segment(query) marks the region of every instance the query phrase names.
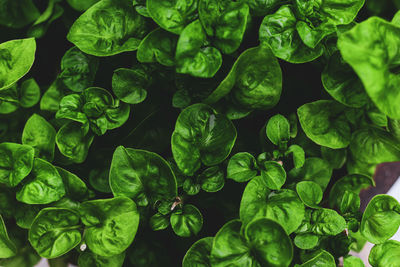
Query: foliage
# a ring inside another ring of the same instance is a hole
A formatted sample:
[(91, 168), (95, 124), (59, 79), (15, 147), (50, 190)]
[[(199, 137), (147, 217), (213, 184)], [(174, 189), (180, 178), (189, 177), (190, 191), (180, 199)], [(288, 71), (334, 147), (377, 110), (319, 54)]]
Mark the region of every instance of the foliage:
[(363, 211), (360, 191), (375, 185), (374, 172), (379, 163), (400, 161), (400, 18), (399, 0), (235, 0), (18, 0), (0, 0), (0, 171), (0, 266), (33, 267), (41, 257), (50, 259), (50, 266), (65, 266), (70, 263), (84, 267), (159, 266), (304, 266), (337, 266), (342, 258), (344, 267), (365, 265), (360, 259), (349, 255), (351, 249), (360, 249), (366, 241), (375, 244), (368, 258), (373, 267), (397, 266), (400, 259), (400, 243), (390, 239), (400, 227), (400, 203), (388, 195), (376, 195)]

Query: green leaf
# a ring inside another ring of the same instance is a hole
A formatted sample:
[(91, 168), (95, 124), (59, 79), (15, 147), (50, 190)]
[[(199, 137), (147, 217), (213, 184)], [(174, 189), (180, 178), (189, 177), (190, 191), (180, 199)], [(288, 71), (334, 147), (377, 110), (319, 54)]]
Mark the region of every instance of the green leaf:
[(133, 9), (131, 0), (102, 0), (92, 6), (76, 20), (71, 27), (67, 36), (67, 39), (79, 48), (83, 52), (91, 55), (100, 56), (112, 56), (123, 52), (136, 50), (142, 38), (146, 33), (146, 20)]
[(296, 190), (300, 198), (306, 206), (313, 208), (318, 208), (318, 205), (321, 201), (323, 196), (323, 192), (321, 188), (317, 183), (310, 181), (303, 181), (296, 184)]
[(139, 62), (144, 63), (148, 63), (157, 62), (165, 66), (171, 67), (175, 65), (175, 55), (176, 47), (178, 40), (178, 36), (170, 33), (160, 28), (157, 28), (148, 34), (141, 42), (138, 47), (136, 56)]
[(358, 194), (354, 192), (346, 190), (341, 196), (340, 200), (339, 209), (342, 214), (351, 213), (357, 213), (360, 208), (360, 198)]
[(321, 155), (323, 159), (327, 162), (328, 162), (332, 169), (341, 169), (346, 162), (347, 158), (347, 150), (345, 149), (332, 149), (327, 147), (321, 146)]
[(242, 42), (243, 36), (247, 27), (247, 23), (250, 17), (249, 14), (249, 7), (245, 3), (216, 0), (199, 0), (199, 9), (198, 7), (199, 18), (206, 33), (213, 38), (213, 43), (223, 54), (230, 54), (237, 50)]
[(258, 171), (257, 170), (256, 160), (255, 160), (254, 156), (249, 153), (245, 152), (239, 152), (230, 158), (227, 168), (227, 178), (233, 179), (234, 181), (239, 182), (246, 182), (250, 180), (256, 176)]
[(191, 205), (184, 205), (183, 208), (176, 211), (171, 214), (170, 220), (171, 226), (173, 230), (178, 236), (183, 237), (189, 237), (198, 234), (201, 229), (203, 225), (203, 218), (201, 213), (195, 206)]
[(29, 231), (29, 241), (32, 246), (41, 257), (49, 258), (55, 258), (65, 254), (71, 250), (79, 244), (81, 240), (80, 226), (79, 221), (79, 216), (75, 211), (63, 208), (46, 208), (41, 210), (34, 220)]
[(55, 142), (56, 132), (53, 126), (44, 119), (44, 118), (37, 114), (33, 114), (27, 121), (24, 128), (22, 135), (22, 144), (32, 146), (35, 150), (35, 156), (43, 159), (49, 161), (53, 161), (54, 157)]
[(157, 154), (143, 150), (127, 148), (120, 146), (114, 152), (110, 169), (110, 186), (115, 196), (124, 196), (132, 198), (140, 206), (154, 205), (158, 200), (171, 200), (177, 196), (177, 187), (175, 175), (167, 162)]
[(107, 168), (101, 169), (92, 169), (89, 174), (89, 182), (92, 187), (96, 190), (100, 192), (106, 193), (110, 193), (112, 192), (110, 187), (109, 180), (109, 171), (108, 166)]
[(81, 267), (122, 267), (123, 264), (125, 259), (125, 252), (124, 252), (120, 254), (109, 257), (106, 257), (98, 255), (94, 253), (88, 252), (84, 252), (79, 255), (78, 261), (78, 265)]
[(182, 267), (189, 267), (200, 266), (211, 267), (210, 257), (213, 241), (213, 237), (205, 237), (195, 242), (189, 249), (186, 253), (183, 259), (182, 263)]
[(317, 45), (314, 49), (307, 47), (303, 42), (296, 29), (297, 19), (290, 5), (283, 5), (273, 14), (269, 14), (265, 16), (261, 24), (259, 32), (259, 38), (262, 45), (270, 47), (275, 56), (291, 63), (303, 63), (312, 61), (323, 54), (323, 49), (321, 44)]
[(377, 245), (376, 245), (372, 248), (368, 259), (370, 264), (375, 267), (396, 266), (400, 260), (400, 242), (399, 242), (395, 240), (389, 240), (384, 243)]
[(22, 0), (18, 1), (8, 0), (2, 0), (0, 7), (0, 25), (5, 26), (11, 28), (22, 28), (26, 26), (36, 20), (40, 15), (39, 11), (34, 4), (32, 0)]
[(297, 169), (293, 169), (289, 172), (289, 176), (290, 180), (293, 180), (298, 182), (303, 181), (312, 181), (318, 184), (324, 192), (328, 185), (332, 175), (332, 170), (328, 162), (320, 158), (312, 157), (306, 159), (305, 163), (302, 168)]
[(28, 38), (26, 39), (20, 39), (8, 41), (0, 44), (0, 91), (6, 89), (10, 87), (14, 84), (26, 74), (28, 73), (35, 59), (36, 43), (34, 38)]
[[(272, 53), (270, 49), (260, 46), (245, 50), (237, 59), (229, 73), (213, 92), (204, 100), (205, 103), (212, 104), (216, 102), (226, 95), (231, 94), (235, 102), (247, 109), (269, 109), (277, 105), (281, 95), (282, 89), (282, 73), (279, 63)], [(267, 62), (270, 64), (263, 64)]]
[(78, 11), (84, 11), (91, 7), (91, 6), (99, 1), (100, 0), (67, 0), (68, 4), (74, 9)]
[(196, 181), (191, 178), (186, 178), (188, 179), (185, 179), (182, 186), (184, 191), (189, 195), (195, 195), (199, 193), (201, 189), (201, 185), (196, 182), (198, 181)]
[(43, 95), (40, 101), (40, 109), (43, 110), (52, 112), (56, 112), (58, 111), (60, 102), (64, 96), (65, 85), (58, 79), (56, 79), (50, 86)]
[(139, 213), (135, 204), (131, 199), (124, 197), (116, 197), (111, 199), (100, 199), (83, 202), (80, 206), (79, 212), (81, 216), (82, 223), (86, 226), (85, 231), (85, 241), (91, 251), (101, 256), (108, 257), (120, 254), (127, 249), (135, 237), (139, 222)]
[(265, 181), (267, 187), (272, 190), (279, 190), (284, 184), (286, 180), (286, 173), (282, 165), (275, 161), (266, 161), (265, 163), (264, 161), (261, 171), (261, 175)]
[(265, 180), (261, 176), (257, 176), (250, 181), (244, 190), (240, 206), (240, 218), (244, 225), (255, 219), (265, 217), (276, 221), (283, 226), (287, 233), (289, 234), (295, 231), (300, 226), (305, 214), (305, 207), (294, 191), (287, 189), (283, 189), (273, 193), (267, 188)]
[(350, 151), (352, 156), (356, 161), (360, 161), (366, 163), (375, 165), (380, 163), (387, 162), (398, 161), (400, 158), (400, 146), (398, 142), (387, 132), (381, 129), (373, 127), (366, 127), (358, 130), (353, 133), (350, 146)]
[(330, 209), (321, 208), (323, 209), (318, 209), (313, 211), (311, 217), (311, 231), (316, 234), (321, 235), (330, 235), (334, 236), (345, 230), (346, 226), (346, 220), (335, 211)]
[(348, 256), (344, 258), (343, 263), (343, 267), (366, 267), (361, 259), (354, 256)]
[(84, 129), (82, 129), (81, 124), (74, 122), (70, 122), (61, 127), (56, 136), (56, 143), (62, 155), (63, 155), (72, 161), (76, 163), (80, 163), (84, 162), (87, 156), (88, 152), (90, 146), (93, 141), (93, 135), (89, 133), (87, 134), (84, 133)]
[(197, 179), (200, 181), (202, 189), (207, 192), (216, 192), (222, 189), (225, 183), (225, 176), (223, 171), (217, 166), (213, 166), (206, 169), (199, 175)]
[(345, 61), (350, 64), (361, 80), (368, 95), (375, 104), (383, 113), (392, 118), (396, 119), (400, 118), (400, 112), (396, 104), (400, 101), (400, 90), (397, 85), (400, 81), (400, 77), (397, 71), (400, 62), (397, 59), (399, 55), (400, 37), (400, 28), (378, 17), (372, 17), (357, 25), (347, 32), (339, 36), (338, 42), (338, 46)]
[(34, 152), (33, 148), (27, 145), (23, 145), (12, 143), (0, 143), (0, 183), (6, 185), (10, 187), (14, 187), (18, 185), (31, 171), (33, 167)]
[(249, 5), (251, 12), (254, 16), (264, 16), (269, 14), (279, 5), (285, 1), (279, 0), (271, 0), (267, 1), (261, 0), (244, 0), (242, 1), (246, 3)]
[(375, 244), (379, 244), (383, 243), (394, 235), (397, 231), (400, 225), (400, 205), (398, 201), (392, 197), (387, 195), (377, 195), (370, 201), (364, 213), (362, 218), (360, 231), (365, 238), (370, 242)]
[(195, 20), (195, 21), (186, 26), (180, 35), (177, 43), (175, 56), (176, 64), (176, 72), (178, 73), (189, 74), (195, 77), (206, 78), (210, 78), (214, 76), (221, 66), (222, 62), (222, 57), (218, 49), (206, 45), (207, 37), (199, 20)]
[(363, 7), (365, 0), (348, 0), (343, 2), (342, 0), (328, 0), (322, 2), (320, 9), (321, 15), (325, 17), (337, 25), (342, 24), (348, 24), (352, 22), (356, 17), (360, 9)]
[(18, 226), (24, 229), (30, 229), (33, 221), (41, 209), (42, 208), (38, 205), (30, 205), (22, 203), (18, 203), (16, 208), (15, 210), (14, 217)]
[(115, 95), (122, 101), (129, 104), (136, 104), (140, 103), (144, 101), (147, 95), (147, 89), (150, 85), (151, 81), (151, 78), (144, 68), (137, 67), (139, 68), (132, 69), (120, 68), (115, 70), (112, 79), (112, 89)]
[(294, 243), (298, 248), (303, 249), (313, 249), (318, 244), (319, 240), (318, 236), (311, 233), (305, 233), (303, 234), (297, 234), (294, 240)]
[(369, 103), (369, 99), (360, 80), (352, 68), (344, 61), (339, 52), (335, 52), (329, 59), (327, 64), (324, 69), (321, 76), (323, 86), (328, 93), (337, 101), (347, 106), (356, 108), (360, 108), (364, 106)]
[(314, 102), (305, 104), (299, 108), (297, 112), (301, 126), (308, 138), (319, 145), (328, 147), (334, 149), (346, 148), (350, 143), (351, 137), (350, 126), (344, 115), (345, 109), (342, 105), (334, 101), (328, 100), (320, 100)]
[(150, 218), (149, 222), (150, 226), (153, 231), (157, 231), (166, 229), (170, 224), (170, 219), (168, 215), (164, 215), (160, 213), (157, 213), (150, 217)]
[(334, 257), (328, 252), (324, 250), (321, 251), (321, 252), (311, 259), (300, 265), (302, 267), (335, 267), (336, 265)]
[(171, 147), (174, 158), (179, 168), (185, 175), (192, 176), (200, 167), (202, 163), (207, 166), (212, 166), (220, 163), (227, 158), (231, 151), (236, 139), (237, 134), (234, 126), (231, 121), (221, 114), (216, 113), (216, 111), (209, 106), (204, 104), (196, 104), (188, 107), (181, 112), (176, 122), (175, 129), (172, 135), (171, 142)]
[(213, 242), (211, 253), (212, 266), (289, 266), (292, 260), (293, 254), (293, 249), (291, 241), (283, 228), (277, 223), (272, 220), (261, 218), (253, 221), (245, 227), (244, 236), (241, 233), (241, 222), (237, 220), (230, 221), (222, 227), (216, 235)]
[(22, 186), (17, 190), (16, 196), (17, 200), (23, 202), (27, 204), (47, 204), (58, 200), (62, 198), (66, 193), (63, 181), (56, 168), (48, 162), (39, 158), (35, 158), (33, 163), (33, 167), (31, 172), (27, 178), (22, 182)]
[(285, 153), (285, 155), (292, 153), (293, 157), (293, 163), (295, 168), (300, 168), (304, 166), (306, 160), (305, 157), (305, 152), (302, 147), (301, 147), (297, 145), (291, 145), (287, 150)]
[(162, 28), (173, 33), (177, 34), (181, 34), (187, 24), (196, 19), (197, 15), (197, 0), (180, 1), (178, 0), (147, 0), (146, 3), (147, 10), (152, 19)]
[(33, 78), (31, 78), (22, 82), (18, 90), (19, 90), (19, 103), (21, 107), (28, 108), (32, 107), (38, 103), (40, 99), (40, 88), (36, 82)]
[(62, 168), (58, 167), (56, 167), (57, 170), (63, 181), (64, 187), (65, 185), (66, 196), (72, 199), (72, 200), (81, 201), (87, 197), (88, 195), (88, 189), (85, 183), (76, 175)]
[(283, 116), (279, 114), (277, 114), (270, 118), (266, 126), (266, 134), (269, 140), (274, 144), (278, 146), (283, 143), (285, 143), (289, 141), (290, 137), (290, 125), (288, 120)]
[(10, 239), (8, 235), (7, 230), (5, 224), (1, 215), (0, 216), (0, 258), (9, 258), (15, 256), (17, 252), (17, 249), (15, 245)]
[(82, 52), (76, 47), (72, 47), (66, 52), (62, 58), (61, 65), (61, 73), (58, 78), (64, 83), (66, 87), (75, 92), (80, 92), (89, 87), (93, 85), (94, 79), (98, 68), (99, 62), (98, 58), (86, 54)]

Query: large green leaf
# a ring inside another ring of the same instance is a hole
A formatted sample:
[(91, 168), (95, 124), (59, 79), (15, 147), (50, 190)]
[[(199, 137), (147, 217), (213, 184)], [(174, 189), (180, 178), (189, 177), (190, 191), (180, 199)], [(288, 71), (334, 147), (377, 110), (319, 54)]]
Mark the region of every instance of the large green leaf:
[(47, 204), (58, 200), (62, 198), (66, 193), (62, 178), (55, 167), (46, 161), (35, 157), (33, 166), (32, 171), (26, 179), (22, 182), (22, 186), (17, 191), (16, 195), (16, 199), (27, 204)]
[(211, 252), (211, 256), (212, 266), (233, 266), (237, 267), (242, 266), (289, 266), (292, 260), (293, 254), (293, 249), (291, 241), (283, 228), (275, 221), (264, 218), (261, 218), (253, 221), (244, 228), (244, 235), (241, 230), (242, 225), (239, 220), (234, 220), (227, 223), (219, 230), (214, 239)]
[(75, 45), (82, 51), (88, 54), (98, 56), (110, 56), (124, 52), (136, 50), (141, 40), (146, 33), (146, 20), (136, 12), (132, 5), (132, 1), (128, 0), (102, 0), (92, 6), (75, 21), (66, 38)]
[(229, 73), (213, 92), (203, 102), (211, 104), (215, 103), (230, 92), (236, 102), (247, 109), (269, 109), (275, 106), (278, 102), (280, 98), (282, 90), (282, 74), (280, 66), (277, 60), (274, 56), (269, 48), (260, 46), (245, 50), (237, 59)]
[(267, 187), (265, 179), (258, 175), (249, 182), (244, 191), (240, 205), (240, 218), (244, 225), (255, 219), (265, 217), (276, 221), (281, 224), (288, 234), (289, 234), (296, 230), (300, 225), (304, 217), (305, 211), (305, 207), (295, 192), (288, 189), (283, 189), (274, 193), (272, 193)]
[(175, 176), (170, 166), (165, 160), (155, 153), (142, 150), (126, 148), (119, 146), (114, 153), (110, 169), (110, 186), (115, 196), (124, 196), (132, 198), (139, 206), (154, 205), (157, 201), (174, 199), (177, 195), (177, 186)]
[(83, 224), (86, 226), (85, 231), (85, 241), (91, 251), (98, 255), (106, 257), (114, 256), (120, 254), (128, 248), (131, 243), (132, 243), (139, 225), (139, 213), (135, 203), (130, 199), (126, 197), (117, 197), (110, 199), (100, 199), (83, 202), (80, 206), (79, 211)]
[(35, 59), (36, 43), (34, 38), (28, 38), (26, 39), (20, 39), (8, 41), (0, 44), (0, 90), (6, 89), (10, 87), (20, 79), (27, 73), (28, 73)]
[(305, 104), (299, 108), (297, 111), (300, 123), (305, 133), (311, 140), (320, 145), (335, 149), (346, 148), (350, 143), (351, 135), (350, 126), (344, 115), (345, 109), (342, 105), (334, 101), (328, 100), (321, 100)]
[(398, 201), (392, 197), (387, 195), (377, 195), (370, 201), (363, 215), (360, 229), (363, 236), (370, 242), (375, 244), (379, 244), (384, 242), (390, 238), (396, 233), (399, 228), (400, 224), (400, 205)]
[(338, 46), (345, 61), (349, 63), (358, 75), (363, 83), (365, 89), (369, 96), (379, 109), (388, 116), (396, 119), (400, 118), (400, 111), (397, 106), (400, 101), (400, 76), (398, 73), (400, 50), (400, 28), (397, 26), (377, 17), (372, 17), (367, 20), (359, 24), (347, 32), (339, 36)]
[(22, 144), (28, 145), (32, 146), (35, 150), (35, 156), (44, 159), (48, 161), (53, 161), (54, 157), (55, 142), (56, 132), (53, 126), (44, 119), (44, 118), (37, 114), (33, 114), (27, 121), (24, 128), (22, 135)]
[(0, 143), (0, 183), (11, 187), (15, 187), (17, 185), (31, 172), (33, 165), (34, 154), (34, 150), (31, 146), (12, 143)]
[(41, 257), (50, 258), (55, 258), (67, 253), (79, 244), (81, 240), (81, 236), (79, 220), (79, 215), (75, 211), (63, 208), (46, 208), (41, 210), (34, 220), (29, 231), (29, 241), (33, 247)]
[(202, 163), (207, 166), (216, 165), (226, 159), (231, 151), (236, 139), (236, 130), (231, 121), (222, 114), (218, 114), (214, 109), (207, 105), (203, 104), (195, 104), (183, 110), (177, 120), (171, 140), (171, 147), (174, 158), (180, 170), (186, 175), (191, 176), (199, 169)]

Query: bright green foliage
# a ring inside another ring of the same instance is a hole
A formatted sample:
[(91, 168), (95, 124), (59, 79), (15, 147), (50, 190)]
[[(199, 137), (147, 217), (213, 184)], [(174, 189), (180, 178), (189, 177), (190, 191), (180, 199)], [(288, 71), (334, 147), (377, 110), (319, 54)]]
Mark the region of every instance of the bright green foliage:
[(7, 230), (2, 217), (0, 216), (0, 258), (9, 258), (15, 255), (16, 255), (16, 250), (17, 250), (14, 243), (11, 241), (8, 235)]
[(34, 38), (25, 39), (13, 40), (6, 42), (0, 44), (0, 91), (9, 88), (25, 75), (30, 69), (33, 64), (35, 57), (36, 43)]
[(79, 209), (82, 222), (86, 227), (85, 230), (85, 241), (90, 249), (92, 251), (98, 255), (108, 257), (120, 254), (131, 244), (136, 234), (139, 222), (139, 213), (135, 203), (127, 197), (117, 197), (111, 199), (95, 200), (87, 201), (82, 203)]
[(48, 258), (56, 258), (68, 252), (80, 243), (81, 239), (79, 220), (79, 215), (74, 211), (63, 208), (46, 208), (41, 210), (34, 220), (29, 231), (29, 241), (34, 249), (37, 251), (40, 256)]
[(220, 67), (222, 63), (222, 56), (218, 49), (211, 47), (205, 45), (207, 36), (199, 20), (195, 20), (184, 28), (177, 42), (175, 59), (176, 61), (176, 70), (178, 73), (189, 74), (196, 77), (205, 78), (209, 78), (213, 77)]
[(321, 202), (323, 195), (322, 189), (321, 188), (317, 183), (310, 181), (301, 181), (303, 182), (299, 182), (296, 186), (296, 190), (300, 198), (306, 206), (313, 208), (317, 208), (317, 205)]
[(392, 197), (385, 195), (377, 195), (371, 200), (366, 209), (363, 215), (360, 228), (361, 232), (369, 242), (376, 244), (380, 244), (384, 242), (393, 236), (397, 231), (400, 225), (400, 205), (397, 200)]
[(373, 267), (398, 267), (400, 260), (400, 243), (389, 239), (400, 229), (400, 203), (389, 195), (378, 195), (366, 204), (364, 191), (378, 183), (386, 169), (380, 164), (400, 162), (400, 0), (7, 0), (0, 0), (0, 267), (33, 267), (43, 258), (49, 259), (49, 266), (116, 267), (128, 266), (239, 267), (361, 267), (368, 264), (351, 254), (361, 251), (366, 242), (374, 243), (368, 260)]
[(195, 206), (191, 205), (186, 205), (182, 208), (172, 213), (170, 220), (171, 226), (173, 230), (178, 236), (185, 237), (189, 237), (193, 235), (197, 235), (201, 229), (203, 224), (203, 218), (199, 210)]
[(350, 126), (346, 119), (344, 114), (345, 108), (337, 102), (325, 100), (320, 100), (315, 102), (309, 103), (302, 106), (298, 109), (298, 115), (301, 126), (308, 137), (317, 144), (334, 149), (346, 148), (350, 143), (351, 135)]
[[(278, 103), (282, 89), (282, 75), (280, 65), (269, 49), (261, 47), (250, 48), (244, 51), (238, 58), (232, 67), (229, 73), (225, 78), (205, 101), (208, 103), (215, 103), (226, 95), (230, 95), (241, 105), (246, 108), (255, 109), (269, 109), (273, 107)], [(269, 62), (269, 64), (263, 64), (263, 62)]]
[(253, 221), (244, 228), (244, 235), (241, 231), (241, 222), (238, 220), (231, 221), (224, 225), (216, 235), (213, 242), (211, 253), (212, 266), (289, 266), (293, 255), (293, 249), (292, 244), (288, 236), (282, 227), (274, 221), (264, 218)]
[[(400, 97), (400, 92), (397, 86), (400, 78), (396, 70), (399, 65), (398, 58), (398, 48), (400, 44), (400, 28), (382, 19), (373, 17), (360, 24), (351, 30), (340, 36), (338, 43), (339, 48), (345, 61), (349, 63), (360, 78), (368, 95), (378, 108), (389, 117), (397, 119), (400, 118), (400, 112), (397, 107)], [(367, 50), (369, 51), (367, 56), (360, 57)], [(374, 33), (372, 39), (370, 33)]]
[(132, 198), (139, 206), (154, 205), (157, 201), (174, 199), (177, 195), (177, 191), (176, 178), (169, 165), (165, 160), (158, 155), (154, 153), (142, 150), (120, 147), (115, 150), (112, 161), (110, 171), (110, 186), (115, 196), (124, 196)]
[(27, 121), (24, 128), (22, 135), (22, 144), (29, 145), (35, 148), (35, 156), (44, 159), (48, 161), (53, 161), (54, 157), (55, 142), (56, 132), (53, 126), (49, 123), (42, 117), (40, 115), (34, 114)]
[(141, 39), (146, 34), (146, 23), (143, 17), (136, 13), (132, 8), (130, 0), (102, 0), (92, 6), (75, 21), (70, 30), (67, 36), (68, 40), (78, 47), (83, 52), (91, 55), (100, 56), (109, 56), (128, 51), (133, 51), (137, 49)]
[(59, 77), (65, 85), (71, 90), (75, 92), (80, 92), (93, 84), (96, 72), (98, 68), (99, 60), (95, 57), (86, 54), (81, 51), (76, 47), (71, 47), (64, 55), (61, 61), (61, 73)]
[(146, 89), (150, 85), (151, 79), (145, 69), (139, 68), (131, 70), (131, 69), (120, 68), (114, 71), (112, 82), (112, 86), (114, 94), (120, 99), (124, 102), (130, 104), (137, 104), (145, 100), (147, 93)]
[(223, 114), (219, 114), (209, 106), (204, 104), (195, 104), (182, 111), (177, 120), (171, 140), (171, 147), (174, 158), (180, 170), (187, 175), (193, 175), (200, 167), (202, 163), (207, 166), (215, 165), (223, 161), (229, 154), (236, 140), (236, 129), (230, 120), (226, 118)]
[(12, 187), (14, 187), (20, 183), (31, 171), (33, 167), (34, 151), (32, 147), (26, 145), (22, 145), (11, 143), (0, 143), (0, 183)]
[(161, 27), (166, 30), (176, 34), (180, 34), (187, 25), (197, 17), (196, 8), (197, 10), (197, 0), (179, 1), (181, 0), (147, 0), (146, 3), (147, 10), (152, 19)]
[(296, 230), (299, 227), (304, 216), (305, 208), (303, 204), (295, 192), (289, 189), (285, 189), (278, 191), (274, 194), (267, 188), (265, 179), (261, 176), (257, 176), (248, 183), (243, 194), (240, 206), (240, 217), (245, 225), (254, 219), (264, 217), (275, 220), (280, 223), (289, 234)]
[(90, 252), (84, 252), (80, 254), (78, 261), (79, 266), (84, 267), (120, 267), (122, 266), (125, 259), (125, 253), (122, 253), (114, 256), (108, 257), (101, 256)]
[(211, 265), (209, 256), (211, 252), (213, 241), (213, 237), (206, 237), (199, 240), (192, 245), (185, 255), (182, 264), (183, 267), (187, 267), (199, 265), (205, 266), (209, 266)]
[(240, 152), (231, 157), (228, 164), (227, 169), (227, 178), (231, 178), (237, 182), (245, 182), (251, 179), (257, 175), (257, 170), (256, 161), (254, 157), (254, 156), (249, 153), (245, 152)]
[(22, 186), (17, 190), (16, 196), (17, 200), (23, 202), (27, 204), (47, 204), (58, 200), (66, 194), (65, 189), (62, 178), (55, 167), (47, 161), (38, 158), (34, 158), (33, 167), (31, 172), (27, 178), (22, 182)]
[(396, 266), (398, 263), (400, 259), (400, 242), (393, 240), (389, 240), (384, 243), (377, 245), (374, 246), (371, 250), (369, 257), (369, 261), (372, 266), (380, 267), (387, 266)]

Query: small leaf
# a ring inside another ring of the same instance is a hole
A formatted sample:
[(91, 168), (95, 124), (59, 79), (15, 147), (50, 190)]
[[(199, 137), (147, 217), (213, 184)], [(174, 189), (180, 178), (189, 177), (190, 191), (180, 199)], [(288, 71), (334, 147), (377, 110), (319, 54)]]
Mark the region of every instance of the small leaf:
[(182, 209), (175, 212), (171, 214), (170, 221), (173, 230), (178, 236), (185, 237), (189, 237), (198, 234), (201, 229), (203, 225), (203, 218), (199, 210), (195, 206), (191, 205), (184, 205)]
[(265, 181), (266, 184), (269, 189), (275, 190), (279, 190), (284, 184), (286, 180), (286, 173), (282, 165), (277, 162), (273, 161), (268, 161), (263, 163), (263, 168), (261, 171), (261, 175)]
[(231, 157), (228, 163), (227, 170), (227, 178), (233, 179), (237, 182), (245, 182), (250, 180), (257, 175), (256, 161), (254, 157), (254, 156), (249, 153), (245, 152), (240, 152)]
[(279, 114), (276, 115), (270, 118), (266, 126), (266, 133), (269, 140), (274, 144), (278, 146), (282, 143), (289, 141), (290, 137), (290, 125), (288, 120), (283, 116)]

